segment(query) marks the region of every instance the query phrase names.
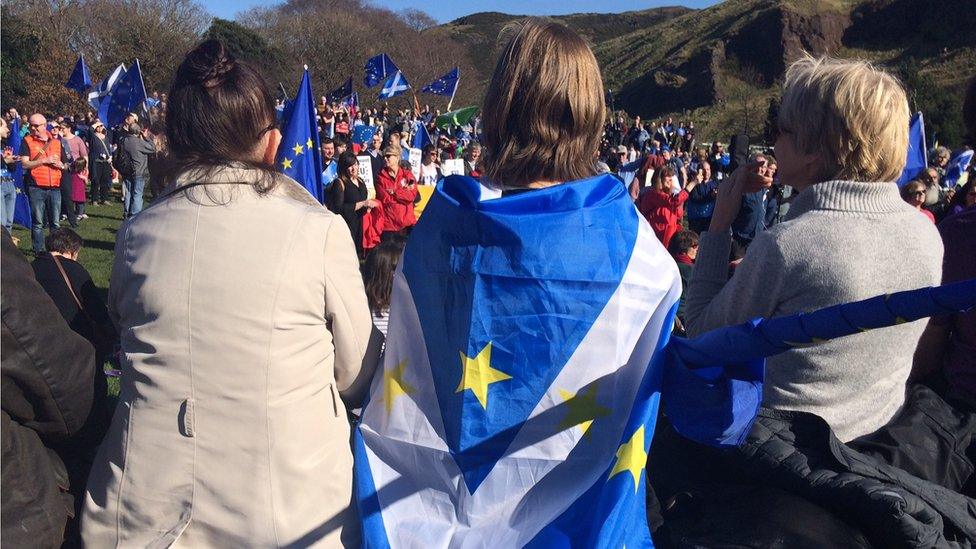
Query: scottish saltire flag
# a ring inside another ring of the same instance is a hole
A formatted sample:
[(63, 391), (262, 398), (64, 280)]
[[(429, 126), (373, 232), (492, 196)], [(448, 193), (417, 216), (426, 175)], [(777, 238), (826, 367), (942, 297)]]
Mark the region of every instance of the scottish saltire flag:
[(146, 99), (144, 103), (147, 109), (158, 107), (161, 103), (161, 101), (162, 100), (150, 97)]
[(75, 90), (79, 93), (83, 93), (88, 89), (92, 87), (92, 81), (87, 67), (82, 56), (80, 56), (74, 68), (74, 69), (65, 85), (67, 88)]
[(325, 200), (322, 178), (323, 169), (319, 135), (316, 124), (315, 96), (312, 92), (309, 73), (306, 67), (298, 91), (294, 100), (290, 102), (284, 114), (285, 123), (277, 155), (277, 167), (280, 172), (290, 177), (302, 186), (322, 204)]
[(350, 76), (344, 84), (327, 94), (327, 100), (330, 102), (338, 102), (348, 97), (352, 94), (352, 77)]
[[(97, 111), (99, 110), (101, 102), (108, 94), (120, 77), (125, 74), (126, 70), (124, 65), (120, 64), (96, 87), (88, 94), (88, 102), (91, 107)], [(103, 124), (106, 121), (102, 120)]]
[(922, 113), (918, 112), (910, 119), (909, 137), (909, 141), (906, 164), (902, 174), (897, 181), (899, 187), (910, 181), (927, 166), (927, 150), (925, 144), (925, 136), (924, 121)]
[(410, 86), (402, 72), (398, 71), (391, 75), (384, 84), (379, 95), (379, 99), (389, 99), (406, 92), (410, 87)]
[(129, 112), (140, 112), (144, 107), (144, 103), (147, 98), (139, 61), (137, 58), (134, 64), (116, 81), (105, 98), (100, 103), (98, 113), (99, 119), (108, 127), (113, 127), (121, 123)]
[(396, 272), (384, 364), (374, 379), (355, 439), (357, 496), (366, 547), (647, 547), (652, 545), (645, 512), (646, 462), (662, 392), (672, 383), (690, 401), (704, 402), (687, 423), (709, 426), (689, 435), (707, 443), (736, 443), (754, 419), (761, 393), (762, 364), (740, 365), (742, 383), (733, 387), (719, 366), (700, 375), (690, 370), (669, 374), (674, 365), (665, 351), (681, 287), (676, 266), (635, 208), (625, 188), (608, 175), (500, 198), (470, 177), (451, 176), (439, 184), (409, 240)]
[(459, 81), (459, 68), (457, 66), (448, 73), (431, 83), (421, 89), (421, 93), (426, 93), (445, 96), (453, 96), (456, 92)]
[(414, 134), (411, 146), (417, 149), (422, 149), (428, 145), (433, 143), (425, 125), (423, 122), (418, 121), (414, 125)]
[(944, 187), (954, 188), (959, 184), (963, 174), (967, 171), (974, 155), (974, 151), (970, 149), (966, 150), (958, 151), (950, 160), (946, 167), (946, 173), (942, 183)]
[[(21, 162), (16, 162), (13, 173), (9, 174), (12, 178), (15, 186), (16, 195), (13, 221), (17, 224), (30, 229), (32, 222), (32, 215), (29, 200), (24, 187), (24, 174), (23, 167)], [(11, 122), (9, 141), (9, 145), (13, 150), (15, 155), (18, 155), (21, 147), (22, 140), (20, 120), (15, 117)]]
[(365, 68), (364, 85), (368, 88), (373, 87), (384, 79), (393, 74), (399, 72), (399, 68), (394, 64), (392, 60), (387, 54), (383, 53), (369, 59), (366, 63)]

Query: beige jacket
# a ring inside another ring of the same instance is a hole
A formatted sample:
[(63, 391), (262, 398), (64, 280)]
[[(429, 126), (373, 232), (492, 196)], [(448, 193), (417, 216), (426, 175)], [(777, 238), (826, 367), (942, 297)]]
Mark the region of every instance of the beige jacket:
[(378, 352), (353, 244), (346, 223), (315, 202), (297, 183), (281, 175), (274, 191), (261, 197), (250, 186), (230, 183), (256, 181), (260, 171), (227, 167), (207, 179), (210, 183), (161, 199), (123, 225), (118, 235), (108, 305), (120, 329), (124, 354), (120, 402), (91, 474), (82, 519), (83, 538), (87, 547), (257, 547), (358, 545), (358, 518), (351, 508), (353, 460), (345, 405), (358, 405), (373, 373)]

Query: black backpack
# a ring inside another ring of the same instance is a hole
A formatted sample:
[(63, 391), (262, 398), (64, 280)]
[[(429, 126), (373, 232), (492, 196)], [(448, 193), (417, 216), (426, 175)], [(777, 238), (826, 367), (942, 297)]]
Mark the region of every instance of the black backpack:
[(118, 145), (112, 157), (112, 164), (116, 171), (123, 177), (130, 175), (133, 171), (133, 164), (131, 156), (125, 149), (125, 138)]

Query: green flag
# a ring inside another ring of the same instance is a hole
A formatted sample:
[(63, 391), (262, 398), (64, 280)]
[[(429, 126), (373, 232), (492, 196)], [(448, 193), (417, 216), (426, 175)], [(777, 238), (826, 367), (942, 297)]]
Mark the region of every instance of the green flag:
[(435, 123), (437, 127), (445, 129), (451, 126), (463, 126), (468, 124), (470, 120), (478, 110), (478, 106), (470, 106), (448, 112), (437, 117)]

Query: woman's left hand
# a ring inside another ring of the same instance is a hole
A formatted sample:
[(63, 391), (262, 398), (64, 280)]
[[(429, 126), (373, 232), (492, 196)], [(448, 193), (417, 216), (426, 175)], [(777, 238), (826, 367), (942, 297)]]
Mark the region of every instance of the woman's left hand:
[(755, 192), (772, 185), (772, 178), (766, 175), (766, 160), (762, 159), (738, 168), (731, 175), (728, 180), (719, 185), (717, 199), (709, 229), (710, 232), (720, 232), (729, 230), (741, 207), (742, 195)]

